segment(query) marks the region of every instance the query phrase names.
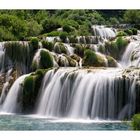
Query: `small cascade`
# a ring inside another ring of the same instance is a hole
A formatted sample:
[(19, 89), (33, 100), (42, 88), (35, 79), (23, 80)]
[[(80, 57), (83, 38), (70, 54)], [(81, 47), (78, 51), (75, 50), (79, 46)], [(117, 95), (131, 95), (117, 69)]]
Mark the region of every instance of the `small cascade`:
[(100, 36), (101, 38), (108, 39), (116, 37), (116, 32), (111, 28), (106, 27), (102, 25), (102, 26), (97, 25), (93, 25), (92, 28), (93, 31), (95, 36)]
[(123, 67), (128, 67), (132, 65), (131, 59), (132, 55), (133, 52), (138, 45), (138, 43), (136, 42), (133, 42), (129, 43), (129, 44), (126, 49), (122, 57), (121, 62), (120, 62)]
[(67, 50), (68, 55), (73, 55), (74, 53), (74, 48), (69, 45), (71, 44), (65, 44), (67, 43), (64, 44)]
[(20, 109), (20, 101), (18, 99), (20, 93), (21, 95), (22, 91), (22, 85), (21, 85), (26, 76), (30, 75), (29, 74), (27, 75), (23, 75), (16, 80), (10, 89), (5, 100), (4, 99), (4, 103), (2, 105), (0, 112), (14, 113), (18, 111), (19, 112), (21, 111), (19, 111)]
[(135, 108), (135, 86), (136, 86), (134, 78), (130, 78), (130, 80), (126, 79), (126, 80), (122, 78), (122, 69), (110, 69), (106, 70), (100, 69), (93, 69), (88, 70), (84, 69), (68, 68), (62, 68), (57, 70), (51, 70), (47, 72), (42, 83), (42, 87), (40, 93), (39, 106), (38, 104), (37, 114), (43, 115), (47, 117), (63, 117), (70, 118), (89, 119), (87, 118), (94, 119), (98, 118), (103, 119), (121, 119), (130, 118), (134, 112)]

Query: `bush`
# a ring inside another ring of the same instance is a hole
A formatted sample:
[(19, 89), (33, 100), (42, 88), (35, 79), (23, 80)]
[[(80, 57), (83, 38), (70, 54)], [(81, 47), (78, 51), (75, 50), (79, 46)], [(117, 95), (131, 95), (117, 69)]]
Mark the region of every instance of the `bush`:
[(127, 39), (125, 39), (122, 37), (118, 37), (115, 41), (107, 42), (106, 41), (105, 47), (107, 52), (109, 52), (109, 56), (110, 55), (114, 58), (118, 60), (118, 58), (119, 60), (121, 56), (125, 50), (127, 45), (129, 44), (127, 43), (129, 43)]
[(131, 29), (127, 29), (123, 31), (128, 35), (133, 35), (133, 33)]
[(132, 124), (133, 130), (140, 130), (140, 114), (135, 114), (132, 119)]
[(51, 32), (55, 30), (56, 30), (56, 29), (61, 27), (61, 23), (60, 23), (59, 19), (55, 18), (48, 18), (44, 20), (42, 24), (43, 28), (43, 32), (46, 33), (47, 32)]
[(133, 35), (137, 35), (137, 29), (135, 28), (130, 29), (132, 30), (133, 34)]
[(77, 43), (78, 41), (76, 37), (77, 36), (70, 36), (68, 37), (71, 44), (72, 43)]
[(0, 27), (0, 41), (11, 41), (15, 40), (14, 41), (18, 39), (10, 32), (5, 28), (4, 27)]
[(117, 34), (117, 37), (123, 36), (127, 36), (127, 33), (123, 31), (119, 31)]
[(38, 49), (39, 45), (39, 41), (38, 38), (34, 37), (32, 39), (31, 37), (30, 44), (34, 51)]
[(54, 46), (54, 51), (59, 54), (63, 53), (66, 54), (67, 54), (67, 50), (64, 45), (63, 43), (59, 43), (57, 42)]
[(95, 53), (95, 52), (88, 49), (86, 50), (85, 50), (83, 62), (84, 67), (85, 66), (97, 66), (95, 67), (105, 66), (106, 65), (104, 59), (100, 56)]
[(45, 48), (49, 50), (50, 51), (52, 51), (54, 47), (54, 44), (51, 42), (50, 42), (43, 40), (42, 43), (43, 48)]
[(84, 55), (84, 50), (85, 50), (83, 46), (81, 45), (75, 45), (74, 48), (75, 48), (74, 52), (79, 56), (83, 57)]
[(53, 58), (51, 54), (47, 51), (43, 50), (41, 50), (40, 55), (40, 68), (45, 69), (45, 68), (49, 68), (53, 67)]
[(63, 31), (68, 33), (73, 31), (72, 27), (68, 25), (64, 25), (63, 27)]
[(61, 33), (60, 34), (60, 39), (63, 41), (61, 42), (66, 42), (66, 41), (68, 34), (67, 32), (63, 32)]
[(48, 33), (47, 32), (47, 36), (59, 36), (60, 34), (60, 32), (58, 31), (53, 31)]

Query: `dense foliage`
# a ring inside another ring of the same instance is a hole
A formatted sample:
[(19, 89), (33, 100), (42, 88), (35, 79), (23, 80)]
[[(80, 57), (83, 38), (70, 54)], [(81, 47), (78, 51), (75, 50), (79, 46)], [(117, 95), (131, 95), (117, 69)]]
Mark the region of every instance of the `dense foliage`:
[[(68, 36), (75, 35), (90, 35), (92, 34), (91, 29), (91, 25), (100, 24), (113, 25), (117, 25), (121, 23), (127, 23), (136, 24), (135, 27), (140, 27), (139, 25), (140, 21), (140, 11), (138, 10), (127, 10), (129, 11), (121, 10), (1, 10), (0, 13), (0, 41), (21, 40), (26, 40), (30, 37), (46, 35), (49, 36), (56, 36), (60, 35), (63, 41), (64, 40), (65, 41), (67, 34)], [(129, 30), (128, 33), (130, 33)]]

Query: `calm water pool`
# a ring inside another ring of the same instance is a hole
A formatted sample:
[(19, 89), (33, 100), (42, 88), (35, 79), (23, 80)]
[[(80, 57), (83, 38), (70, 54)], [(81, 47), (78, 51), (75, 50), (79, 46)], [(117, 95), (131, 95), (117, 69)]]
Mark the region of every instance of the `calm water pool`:
[(88, 121), (82, 120), (75, 120), (61, 119), (63, 120), (56, 119), (38, 118), (34, 116), (30, 116), (14, 115), (0, 115), (0, 130), (131, 130), (130, 123), (130, 122), (125, 123), (127, 122), (111, 121), (96, 121), (86, 120)]

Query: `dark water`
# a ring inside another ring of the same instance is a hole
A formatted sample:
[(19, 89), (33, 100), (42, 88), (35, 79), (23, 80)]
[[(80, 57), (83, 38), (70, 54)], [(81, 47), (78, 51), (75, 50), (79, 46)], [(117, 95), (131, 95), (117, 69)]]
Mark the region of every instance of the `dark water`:
[(88, 121), (78, 120), (62, 120), (54, 119), (38, 118), (29, 116), (13, 115), (0, 115), (0, 130), (131, 130), (130, 123), (131, 122), (120, 122), (102, 121)]

